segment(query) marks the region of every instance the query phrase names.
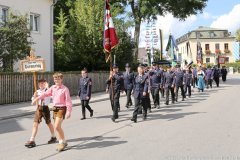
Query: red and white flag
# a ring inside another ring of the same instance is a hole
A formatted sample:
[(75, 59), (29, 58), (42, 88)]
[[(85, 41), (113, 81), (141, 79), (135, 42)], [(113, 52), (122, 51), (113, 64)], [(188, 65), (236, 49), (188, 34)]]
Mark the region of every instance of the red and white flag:
[(104, 37), (103, 42), (104, 50), (105, 50), (107, 54), (106, 55), (106, 61), (108, 61), (110, 57), (111, 48), (112, 49), (117, 45), (119, 41), (118, 42), (118, 37), (117, 37), (113, 22), (110, 11), (110, 7), (109, 0), (105, 0), (105, 6), (104, 23)]

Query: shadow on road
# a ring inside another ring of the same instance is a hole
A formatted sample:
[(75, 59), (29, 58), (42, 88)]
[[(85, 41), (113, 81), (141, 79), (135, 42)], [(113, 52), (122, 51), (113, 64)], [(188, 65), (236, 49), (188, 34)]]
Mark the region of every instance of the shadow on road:
[(3, 124), (1, 121), (0, 126), (0, 134), (2, 134), (12, 132), (22, 131), (24, 130), (19, 124), (16, 119), (10, 119), (12, 120), (8, 120), (7, 123), (3, 122)]
[(163, 119), (168, 120), (166, 121), (171, 121), (186, 117), (187, 116), (198, 114), (203, 113), (205, 112), (190, 112), (188, 113), (183, 113), (169, 114), (165, 115), (157, 114), (152, 114), (148, 115), (148, 121)]

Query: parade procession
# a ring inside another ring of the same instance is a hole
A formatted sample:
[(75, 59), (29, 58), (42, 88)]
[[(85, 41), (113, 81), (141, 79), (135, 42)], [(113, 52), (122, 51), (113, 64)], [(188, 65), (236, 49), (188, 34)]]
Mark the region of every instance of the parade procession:
[(2, 146), (0, 150), (0, 160), (25, 159), (23, 160), (69, 159), (106, 160), (104, 159), (125, 160), (235, 160), (240, 159), (240, 121), (239, 117), (240, 111), (239, 93), (240, 87), (240, 3), (236, 0), (225, 2), (217, 2), (213, 0), (186, 0), (174, 1), (154, 0), (150, 1), (144, 0), (48, 0), (0, 0), (0, 139)]

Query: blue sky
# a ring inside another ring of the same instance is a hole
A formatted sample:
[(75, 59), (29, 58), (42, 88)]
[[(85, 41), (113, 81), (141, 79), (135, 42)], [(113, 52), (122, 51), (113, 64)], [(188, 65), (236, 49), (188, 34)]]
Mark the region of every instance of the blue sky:
[[(159, 16), (157, 22), (157, 29), (161, 29), (163, 30), (164, 38), (164, 47), (166, 46), (166, 42), (169, 34), (171, 33), (172, 34), (177, 38), (186, 33), (199, 27), (200, 26), (204, 26), (216, 28), (226, 29), (234, 35), (237, 29), (240, 28), (240, 0), (209, 0), (205, 9), (204, 7), (203, 13), (199, 13), (198, 15), (193, 15), (189, 17), (184, 21), (180, 21), (172, 16), (171, 14), (168, 14), (163, 17)], [(141, 27), (141, 30), (140, 47), (145, 47), (145, 36), (146, 30), (145, 23), (143, 23)]]
[[(203, 10), (203, 14), (200, 14), (198, 15), (199, 19), (191, 26), (194, 28), (195, 28), (202, 25), (205, 26), (210, 26), (214, 19), (221, 16), (222, 15), (227, 14), (232, 11), (233, 7), (238, 4), (240, 4), (240, 0), (209, 0), (207, 3), (207, 7)], [(207, 18), (201, 15), (207, 14), (205, 13), (209, 13), (211, 17)], [(238, 18), (240, 19), (240, 14)], [(240, 23), (239, 26), (240, 28)]]

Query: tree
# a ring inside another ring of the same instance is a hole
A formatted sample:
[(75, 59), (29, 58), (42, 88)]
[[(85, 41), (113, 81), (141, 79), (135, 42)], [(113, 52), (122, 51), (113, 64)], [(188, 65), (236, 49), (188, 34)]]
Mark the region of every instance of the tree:
[[(105, 61), (105, 54), (103, 50), (103, 45), (104, 9), (104, 1), (100, 0), (76, 0), (71, 6), (68, 13), (65, 14), (63, 10), (59, 12), (59, 15), (57, 19), (58, 24), (55, 27), (55, 37), (56, 41), (55, 48), (55, 64), (56, 70), (60, 70), (64, 71), (69, 70), (79, 70), (86, 66), (90, 70), (108, 70), (109, 68)], [(117, 57), (117, 62), (122, 64), (129, 60), (128, 62), (132, 62), (132, 44), (130, 36), (127, 31), (131, 23), (120, 18), (114, 18), (115, 25), (120, 41), (119, 45), (112, 51)], [(123, 12), (122, 7), (115, 4), (112, 14), (115, 17)]]
[(28, 22), (27, 15), (22, 15), (18, 16), (13, 14), (10, 14), (6, 23), (4, 23), (0, 24), (0, 58), (2, 61), (2, 70), (5, 72), (12, 72), (13, 68), (14, 62), (25, 57), (29, 52), (30, 50), (30, 46), (32, 43), (31, 41), (30, 30), (28, 27)]
[(138, 56), (138, 50), (140, 31), (141, 22), (145, 20), (147, 20), (156, 19), (158, 15), (163, 16), (167, 14), (167, 13), (171, 13), (174, 17), (179, 18), (183, 20), (189, 16), (195, 14), (196, 14), (200, 11), (201, 12), (206, 5), (207, 0), (117, 0), (111, 3), (118, 3), (123, 4), (121, 5), (125, 7), (130, 4), (131, 12), (128, 14), (133, 18), (135, 25), (134, 40), (136, 44), (136, 48), (134, 52), (135, 60), (137, 60)]

